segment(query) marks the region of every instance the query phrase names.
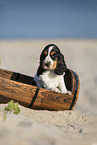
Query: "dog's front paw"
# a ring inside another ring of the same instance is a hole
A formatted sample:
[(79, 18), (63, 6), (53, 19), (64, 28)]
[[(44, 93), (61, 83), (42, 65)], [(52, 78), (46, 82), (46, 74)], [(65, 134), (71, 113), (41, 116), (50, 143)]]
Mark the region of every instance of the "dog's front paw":
[(51, 90), (56, 92), (59, 93), (60, 93), (60, 90), (57, 88), (51, 88)]
[(67, 95), (72, 95), (72, 92), (71, 91), (67, 91), (65, 92), (60, 92)]
[(68, 95), (72, 95), (72, 92), (71, 91), (67, 91), (66, 94)]

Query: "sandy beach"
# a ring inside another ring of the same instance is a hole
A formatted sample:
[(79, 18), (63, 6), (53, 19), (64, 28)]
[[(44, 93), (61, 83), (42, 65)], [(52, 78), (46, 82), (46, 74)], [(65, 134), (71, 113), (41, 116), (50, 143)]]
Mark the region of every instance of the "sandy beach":
[(39, 57), (42, 50), (47, 44), (52, 43), (56, 44), (64, 55), (68, 68), (74, 70), (79, 75), (80, 81), (80, 91), (77, 103), (73, 111), (62, 111), (32, 110), (19, 105), (20, 111), (18, 115), (11, 113), (7, 113), (7, 119), (3, 122), (3, 117), (4, 107), (8, 104), (0, 104), (0, 143), (4, 145), (18, 145), (16, 144), (25, 145), (65, 145), (63, 144), (70, 145), (97, 145), (97, 88), (96, 90), (97, 84), (97, 73), (96, 69), (97, 65), (97, 39), (68, 39), (33, 39), (29, 40), (0, 40), (0, 46), (1, 68), (6, 69), (25, 74), (32, 76), (36, 73), (39, 62)]

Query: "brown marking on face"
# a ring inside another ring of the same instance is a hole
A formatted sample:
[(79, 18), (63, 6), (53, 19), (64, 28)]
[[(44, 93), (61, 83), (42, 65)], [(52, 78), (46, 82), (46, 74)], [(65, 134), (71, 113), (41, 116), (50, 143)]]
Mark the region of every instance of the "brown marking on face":
[(47, 55), (47, 51), (45, 51), (44, 54)]
[(55, 51), (52, 51), (51, 54), (52, 57), (55, 53)]
[(55, 69), (57, 66), (57, 61), (53, 61), (54, 63), (52, 69)]

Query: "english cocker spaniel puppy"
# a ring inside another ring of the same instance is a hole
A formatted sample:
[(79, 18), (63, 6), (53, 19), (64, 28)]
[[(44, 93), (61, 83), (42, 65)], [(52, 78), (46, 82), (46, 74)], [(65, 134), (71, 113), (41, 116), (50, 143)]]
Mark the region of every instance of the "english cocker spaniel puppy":
[(65, 83), (65, 78), (64, 80), (65, 73), (67, 69), (66, 62), (65, 64), (64, 57), (57, 46), (53, 44), (50, 44), (46, 46), (42, 52), (40, 56), (40, 64), (38, 68), (37, 72), (34, 78), (34, 80), (38, 87), (44, 88), (52, 90), (56, 92), (58, 92), (71, 95), (71, 92), (67, 90)]

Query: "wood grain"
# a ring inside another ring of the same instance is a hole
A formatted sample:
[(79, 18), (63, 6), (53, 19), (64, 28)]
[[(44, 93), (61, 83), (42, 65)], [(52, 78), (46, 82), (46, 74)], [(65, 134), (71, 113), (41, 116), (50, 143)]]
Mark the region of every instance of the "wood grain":
[[(26, 107), (28, 107), (32, 100), (35, 95), (35, 94), (37, 87), (32, 85), (31, 84), (33, 80), (33, 77), (30, 77), (25, 75), (19, 74), (18, 81), (15, 77), (17, 73), (14, 73), (15, 74), (13, 78), (12, 78), (13, 74), (13, 72), (5, 70), (0, 69), (0, 103), (6, 103), (11, 100), (14, 100), (20, 104)], [(69, 84), (67, 80), (69, 90), (73, 91), (72, 92), (72, 95), (66, 95), (61, 93), (57, 93), (53, 91), (40, 88), (38, 94), (34, 103), (31, 107), (33, 109), (38, 109), (55, 110), (66, 110), (73, 109), (77, 100), (79, 91), (79, 78), (78, 81), (78, 87), (77, 85), (78, 90), (76, 90), (76, 79), (74, 74), (70, 69), (69, 72), (67, 75), (67, 79), (68, 79), (68, 75), (70, 75), (69, 81), (70, 80)], [(16, 80), (9, 80), (11, 79), (15, 79)], [(70, 87), (69, 85), (70, 83)]]
[(13, 73), (13, 72), (8, 70), (0, 69), (0, 77), (4, 77), (5, 78), (10, 79)]

